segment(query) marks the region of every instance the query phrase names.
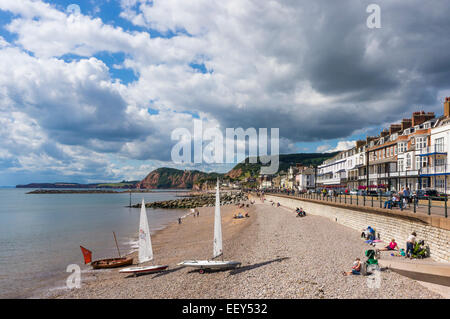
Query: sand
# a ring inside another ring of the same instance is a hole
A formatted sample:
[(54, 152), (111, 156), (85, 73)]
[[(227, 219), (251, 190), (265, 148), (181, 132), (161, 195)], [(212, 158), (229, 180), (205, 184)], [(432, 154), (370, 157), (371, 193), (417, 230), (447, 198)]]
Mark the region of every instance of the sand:
[[(193, 268), (176, 266), (178, 262), (188, 259), (209, 259), (212, 254), (214, 207), (200, 208), (200, 217), (187, 216), (180, 225), (176, 222), (152, 236), (156, 264), (169, 264), (169, 270), (161, 273), (144, 275), (136, 277), (120, 274), (118, 270), (100, 271), (91, 271), (82, 274), (82, 288), (63, 291), (52, 297), (57, 298), (271, 298), (442, 298), (439, 294), (429, 290), (415, 281), (388, 270), (379, 273), (379, 286), (373, 285), (374, 281), (362, 276), (342, 276), (342, 270), (350, 271), (354, 258), (359, 257), (364, 261), (364, 251), (369, 248), (360, 238), (360, 233), (323, 217), (309, 215), (303, 218), (296, 217), (294, 211), (281, 207), (274, 207), (258, 202), (248, 208), (240, 209), (234, 205), (222, 206), (222, 223), (224, 259), (242, 262), (241, 267), (233, 270), (210, 272), (201, 275)], [(231, 218), (238, 212), (249, 213), (251, 218), (239, 219)]]

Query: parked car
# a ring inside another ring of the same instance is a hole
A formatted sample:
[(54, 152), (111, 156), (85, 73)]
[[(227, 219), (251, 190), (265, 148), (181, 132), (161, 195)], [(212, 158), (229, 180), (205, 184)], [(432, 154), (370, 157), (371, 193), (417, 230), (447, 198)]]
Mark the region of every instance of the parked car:
[(377, 191), (373, 190), (370, 190), (368, 191), (366, 196), (379, 196), (379, 193)]
[(358, 191), (356, 190), (351, 190), (350, 193), (352, 195), (358, 195)]
[(418, 190), (416, 193), (418, 197), (419, 201), (421, 199), (426, 199), (430, 198), (433, 200), (440, 200), (444, 201), (447, 196), (446, 194), (440, 193), (436, 190), (430, 189), (426, 189), (428, 190)]

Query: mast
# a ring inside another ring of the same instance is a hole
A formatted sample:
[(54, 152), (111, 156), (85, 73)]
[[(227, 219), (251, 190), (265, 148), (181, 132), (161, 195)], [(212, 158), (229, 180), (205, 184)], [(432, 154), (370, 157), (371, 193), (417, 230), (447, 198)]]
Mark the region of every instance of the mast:
[(215, 212), (214, 229), (214, 233), (213, 254), (213, 259), (218, 257), (222, 255), (223, 254), (222, 245), (222, 235), (221, 224), (220, 203), (219, 181), (217, 178), (216, 195)]
[(116, 237), (114, 230), (113, 232), (114, 238), (117, 249), (118, 250), (119, 258), (121, 258), (121, 256), (119, 248)]

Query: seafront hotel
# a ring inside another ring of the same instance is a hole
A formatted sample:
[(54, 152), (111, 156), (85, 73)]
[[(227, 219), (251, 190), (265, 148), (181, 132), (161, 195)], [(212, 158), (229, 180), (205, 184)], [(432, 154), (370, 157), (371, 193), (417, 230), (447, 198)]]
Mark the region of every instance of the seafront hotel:
[(411, 190), (426, 189), (430, 188), (450, 195), (450, 188), (449, 179), (450, 169), (448, 157), (448, 150), (450, 134), (450, 98), (446, 97), (444, 104), (444, 115), (436, 118), (434, 112), (414, 112), (410, 118), (404, 119), (399, 123), (390, 125), (389, 129), (385, 129), (377, 136), (373, 137), (369, 136), (364, 140), (357, 141), (355, 147), (341, 152), (334, 157), (327, 160), (318, 166), (316, 187), (339, 189), (367, 189), (367, 184), (370, 190), (383, 189), (397, 191), (407, 187)]

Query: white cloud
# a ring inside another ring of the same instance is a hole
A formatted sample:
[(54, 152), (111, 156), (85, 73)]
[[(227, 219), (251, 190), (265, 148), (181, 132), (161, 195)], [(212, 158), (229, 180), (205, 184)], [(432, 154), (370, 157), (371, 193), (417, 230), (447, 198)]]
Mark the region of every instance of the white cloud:
[[(149, 31), (128, 31), (87, 15), (72, 16), (43, 1), (1, 0), (0, 9), (14, 13), (12, 20), (5, 28), (15, 36), (11, 43), (0, 37), (0, 110), (7, 119), (22, 114), (24, 122), (37, 127), (36, 136), (30, 137), (26, 127), (1, 134), (19, 142), (30, 140), (29, 145), (22, 148), (21, 164), (29, 168), (42, 154), (42, 167), (59, 169), (66, 165), (74, 172), (90, 167), (95, 173), (102, 164), (110, 176), (116, 176), (129, 160), (167, 160), (171, 145), (169, 132), (176, 127), (191, 127), (192, 113), (198, 114), (209, 126), (230, 127), (280, 128), (281, 151), (294, 152), (296, 142), (344, 138), (365, 127), (374, 127), (406, 116), (419, 103), (436, 111), (442, 108), (435, 102), (449, 86), (447, 20), (443, 4), (439, 2), (430, 11), (417, 0), (404, 5), (383, 1), (383, 20), (392, 21), (374, 34), (364, 26), (365, 5), (359, 1), (279, 1), (233, 0), (227, 1), (121, 0), (121, 16)], [(132, 69), (138, 78), (126, 85), (111, 77), (110, 67)], [(100, 52), (123, 53), (126, 60), (110, 64), (92, 56)], [(1, 158), (11, 160), (11, 153), (20, 157), (20, 150), (0, 140)], [(323, 144), (316, 151), (334, 151), (349, 147), (352, 141), (340, 141), (336, 147)], [(69, 63), (60, 58), (65, 55), (79, 55), (83, 58)], [(207, 71), (203, 73), (190, 67), (190, 63), (203, 64)], [(94, 163), (83, 157), (83, 153), (102, 159)], [(171, 38), (149, 36), (157, 30)], [(138, 171), (147, 162), (130, 165)], [(148, 107), (158, 110), (158, 114), (150, 115), (147, 111)], [(123, 164), (112, 164), (116, 158), (126, 159)], [(426, 24), (416, 20), (419, 12)]]
[(336, 146), (336, 147), (333, 148), (328, 144), (321, 145), (316, 148), (316, 152), (322, 152), (329, 153), (347, 150), (352, 148), (356, 145), (356, 141), (339, 141)]

